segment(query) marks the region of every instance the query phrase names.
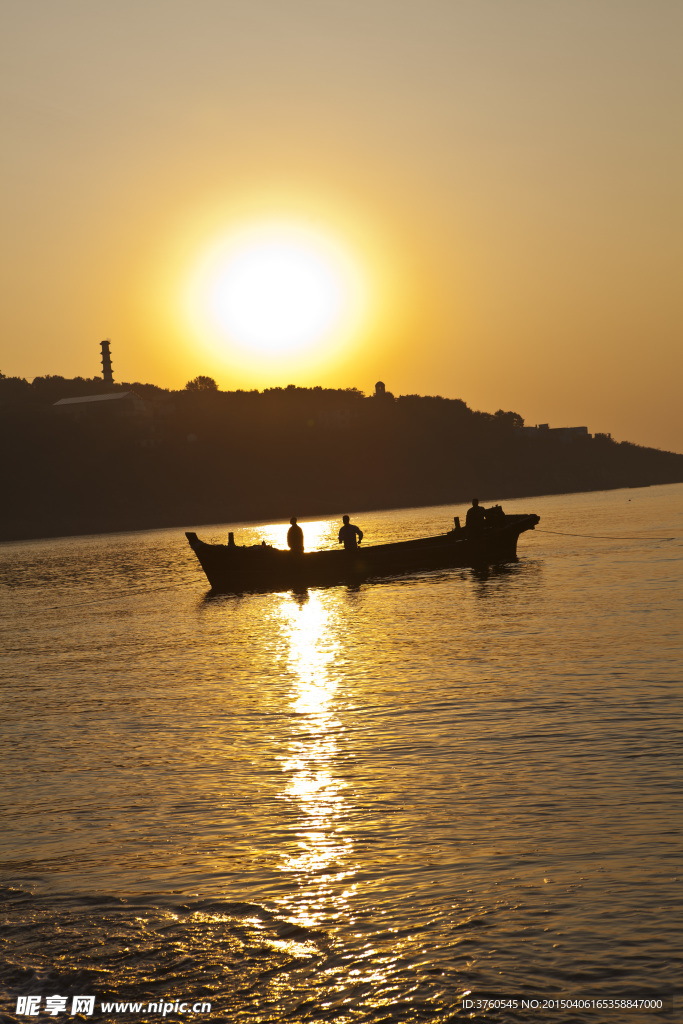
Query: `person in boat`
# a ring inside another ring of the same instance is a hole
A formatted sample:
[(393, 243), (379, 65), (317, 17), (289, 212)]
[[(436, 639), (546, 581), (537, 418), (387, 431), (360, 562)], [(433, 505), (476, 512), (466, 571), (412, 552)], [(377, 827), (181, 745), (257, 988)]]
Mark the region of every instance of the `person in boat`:
[(287, 534), (287, 544), (292, 553), (299, 554), (303, 554), (304, 550), (304, 541), (303, 532), (300, 526), (298, 526), (296, 517), (290, 518), (290, 527)]
[(483, 532), (485, 526), (486, 512), (485, 508), (479, 504), (479, 499), (473, 497), (471, 506), (468, 510), (466, 516), (466, 526), (470, 534), (478, 534)]
[(340, 529), (338, 537), (339, 543), (343, 543), (345, 550), (355, 550), (362, 540), (363, 534), (359, 527), (350, 523), (350, 519), (348, 515), (343, 515), (343, 525)]

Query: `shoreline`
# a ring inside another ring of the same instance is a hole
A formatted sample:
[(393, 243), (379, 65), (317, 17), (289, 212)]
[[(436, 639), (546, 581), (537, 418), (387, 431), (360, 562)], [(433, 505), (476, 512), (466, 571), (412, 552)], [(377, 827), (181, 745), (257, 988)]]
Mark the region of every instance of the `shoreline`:
[[(249, 526), (270, 524), (274, 521), (288, 521), (289, 515), (265, 514), (260, 515), (234, 516), (221, 519), (213, 515), (191, 520), (173, 516), (164, 521), (162, 516), (154, 522), (143, 519), (136, 525), (117, 526), (113, 524), (98, 529), (95, 524), (65, 533), (58, 528), (53, 532), (28, 532), (22, 535), (0, 537), (0, 544), (8, 544), (114, 534), (129, 534), (176, 529), (180, 531), (201, 529), (203, 527), (224, 524)], [(637, 490), (661, 486), (674, 486), (682, 481), (656, 481), (651, 483), (580, 488), (569, 490), (524, 491), (506, 494), (499, 493), (489, 497), (485, 495), (479, 497), (483, 504), (566, 495), (611, 492), (618, 490)], [(455, 497), (451, 500), (419, 504), (414, 502), (402, 504), (376, 503), (361, 507), (350, 504), (353, 516), (361, 516), (366, 513), (385, 511), (402, 511), (412, 508), (433, 508), (445, 506), (470, 505), (471, 495)], [(304, 510), (297, 515), (302, 522), (311, 519), (341, 517), (343, 510), (326, 506), (318, 509)]]

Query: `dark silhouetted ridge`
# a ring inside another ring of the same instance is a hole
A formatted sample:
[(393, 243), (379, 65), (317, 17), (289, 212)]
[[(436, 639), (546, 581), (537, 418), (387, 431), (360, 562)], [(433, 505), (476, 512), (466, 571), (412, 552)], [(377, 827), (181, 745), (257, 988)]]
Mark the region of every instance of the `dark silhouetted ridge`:
[(8, 486), (0, 517), (0, 540), (235, 521), (282, 519), (395, 507), (468, 502), (473, 493), (484, 499), (683, 482), (683, 455), (617, 442), (607, 435), (590, 435), (585, 428), (525, 428), (520, 414), (500, 410), (494, 414), (473, 411), (462, 400), (410, 395), (395, 397), (382, 387), (369, 397), (355, 389), (289, 388), (226, 392), (202, 386), (172, 393), (148, 383), (105, 384), (102, 380), (48, 376), (31, 381), (0, 376), (0, 410), (2, 462)]

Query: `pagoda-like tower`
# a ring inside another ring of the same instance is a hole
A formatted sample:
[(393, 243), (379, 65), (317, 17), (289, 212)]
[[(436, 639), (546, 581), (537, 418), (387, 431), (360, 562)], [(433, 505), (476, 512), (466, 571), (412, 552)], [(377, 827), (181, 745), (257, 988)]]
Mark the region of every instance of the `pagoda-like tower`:
[(104, 340), (101, 342), (102, 358), (102, 374), (104, 382), (109, 386), (113, 385), (113, 376), (110, 352), (110, 344), (109, 340)]

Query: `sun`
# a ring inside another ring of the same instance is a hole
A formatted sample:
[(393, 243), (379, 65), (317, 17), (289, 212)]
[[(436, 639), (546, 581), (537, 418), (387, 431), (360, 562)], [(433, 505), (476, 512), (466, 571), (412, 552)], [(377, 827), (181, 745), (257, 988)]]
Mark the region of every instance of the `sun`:
[(189, 303), (191, 316), (215, 337), (230, 345), (258, 354), (277, 356), (307, 350), (345, 334), (360, 315), (362, 287), (358, 270), (340, 244), (320, 232), (302, 225), (270, 222), (230, 231), (206, 250), (198, 265), (190, 286)]
[(212, 306), (216, 321), (238, 340), (254, 347), (279, 350), (308, 344), (325, 334), (338, 319), (344, 303), (343, 283), (328, 259), (308, 245), (294, 239), (272, 237), (255, 240), (236, 253), (217, 276), (212, 297)]

